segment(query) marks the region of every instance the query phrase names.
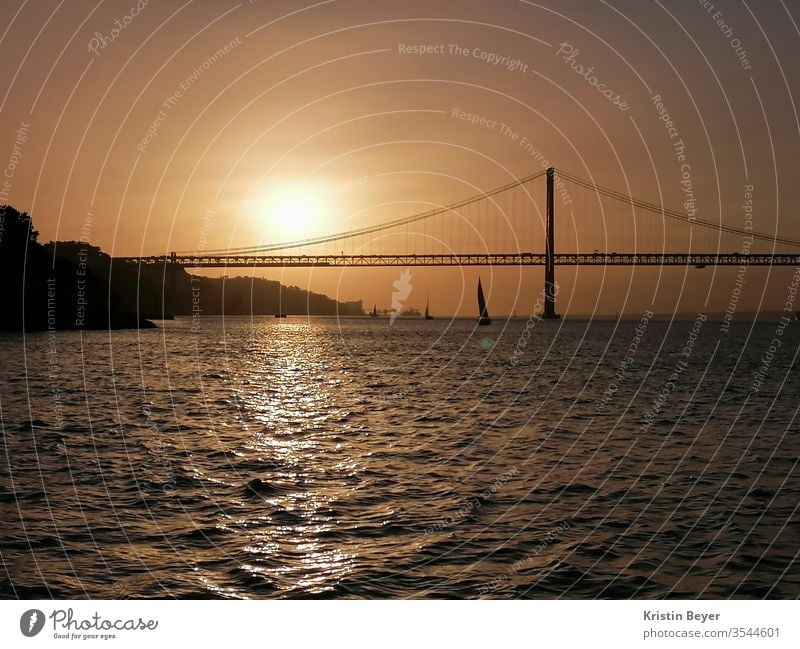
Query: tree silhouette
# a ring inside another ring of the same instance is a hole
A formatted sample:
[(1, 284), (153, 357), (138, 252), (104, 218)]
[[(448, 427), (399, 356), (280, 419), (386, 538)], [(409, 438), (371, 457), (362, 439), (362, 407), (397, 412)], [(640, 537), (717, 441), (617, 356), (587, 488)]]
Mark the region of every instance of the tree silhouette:
[(4, 254), (18, 248), (24, 249), (30, 244), (36, 242), (39, 234), (33, 227), (31, 216), (25, 212), (21, 212), (9, 205), (0, 205), (0, 249)]
[(25, 292), (24, 281), (26, 265), (32, 261), (28, 257), (30, 251), (35, 253), (38, 233), (33, 227), (32, 220), (28, 214), (20, 211), (9, 205), (1, 205), (0, 210), (0, 272), (3, 283), (3, 306), (0, 317), (0, 329), (20, 329), (22, 325), (23, 299)]

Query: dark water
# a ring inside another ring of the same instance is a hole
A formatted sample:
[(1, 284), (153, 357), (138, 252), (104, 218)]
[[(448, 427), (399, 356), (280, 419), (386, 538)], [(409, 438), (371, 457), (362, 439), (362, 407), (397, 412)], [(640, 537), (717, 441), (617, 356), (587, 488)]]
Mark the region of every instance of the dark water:
[(692, 341), (693, 322), (650, 322), (636, 346), (637, 321), (537, 323), (524, 339), (525, 319), (474, 329), (474, 322), (369, 320), (203, 319), (196, 333), (187, 318), (153, 331), (66, 333), (0, 337), (3, 446), (0, 456), (1, 549), (0, 594), (4, 597), (569, 597), (799, 597), (800, 591), (799, 383), (796, 364), (800, 322), (787, 325), (756, 393), (753, 379), (776, 333), (777, 322), (733, 326), (726, 335), (718, 322), (706, 321)]

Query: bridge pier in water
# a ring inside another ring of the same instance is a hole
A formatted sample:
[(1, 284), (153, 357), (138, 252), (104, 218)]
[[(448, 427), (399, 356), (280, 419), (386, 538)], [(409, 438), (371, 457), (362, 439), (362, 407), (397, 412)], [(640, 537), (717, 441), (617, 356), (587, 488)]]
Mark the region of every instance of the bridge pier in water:
[(555, 171), (553, 167), (548, 167), (546, 174), (546, 228), (545, 263), (544, 310), (542, 314), (542, 319), (559, 319), (560, 317), (555, 310), (555, 303), (557, 291), (555, 282), (554, 241), (554, 175)]

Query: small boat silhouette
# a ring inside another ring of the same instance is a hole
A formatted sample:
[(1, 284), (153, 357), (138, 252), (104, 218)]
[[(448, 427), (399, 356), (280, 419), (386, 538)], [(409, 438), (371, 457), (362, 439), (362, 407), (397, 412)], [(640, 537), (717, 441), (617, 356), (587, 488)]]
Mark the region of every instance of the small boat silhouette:
[(372, 318), (376, 318), (378, 317), (377, 306), (375, 305), (372, 312), (370, 313), (370, 317)]
[(426, 307), (424, 316), (425, 320), (433, 320), (434, 316), (431, 315), (429, 309), (429, 298), (426, 298)]
[(478, 302), (480, 317), (479, 315), (478, 325), (483, 326), (490, 325), (492, 322), (489, 316), (485, 299), (480, 278), (478, 279)]

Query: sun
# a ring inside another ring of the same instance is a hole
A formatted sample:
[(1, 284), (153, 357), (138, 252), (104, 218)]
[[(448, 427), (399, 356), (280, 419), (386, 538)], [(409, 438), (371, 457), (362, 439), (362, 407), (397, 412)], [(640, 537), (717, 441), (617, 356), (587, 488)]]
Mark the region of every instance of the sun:
[(329, 215), (325, 193), (320, 187), (307, 183), (290, 183), (271, 188), (260, 198), (256, 200), (254, 217), (267, 228), (265, 236), (274, 241), (289, 241), (313, 236), (320, 233)]

